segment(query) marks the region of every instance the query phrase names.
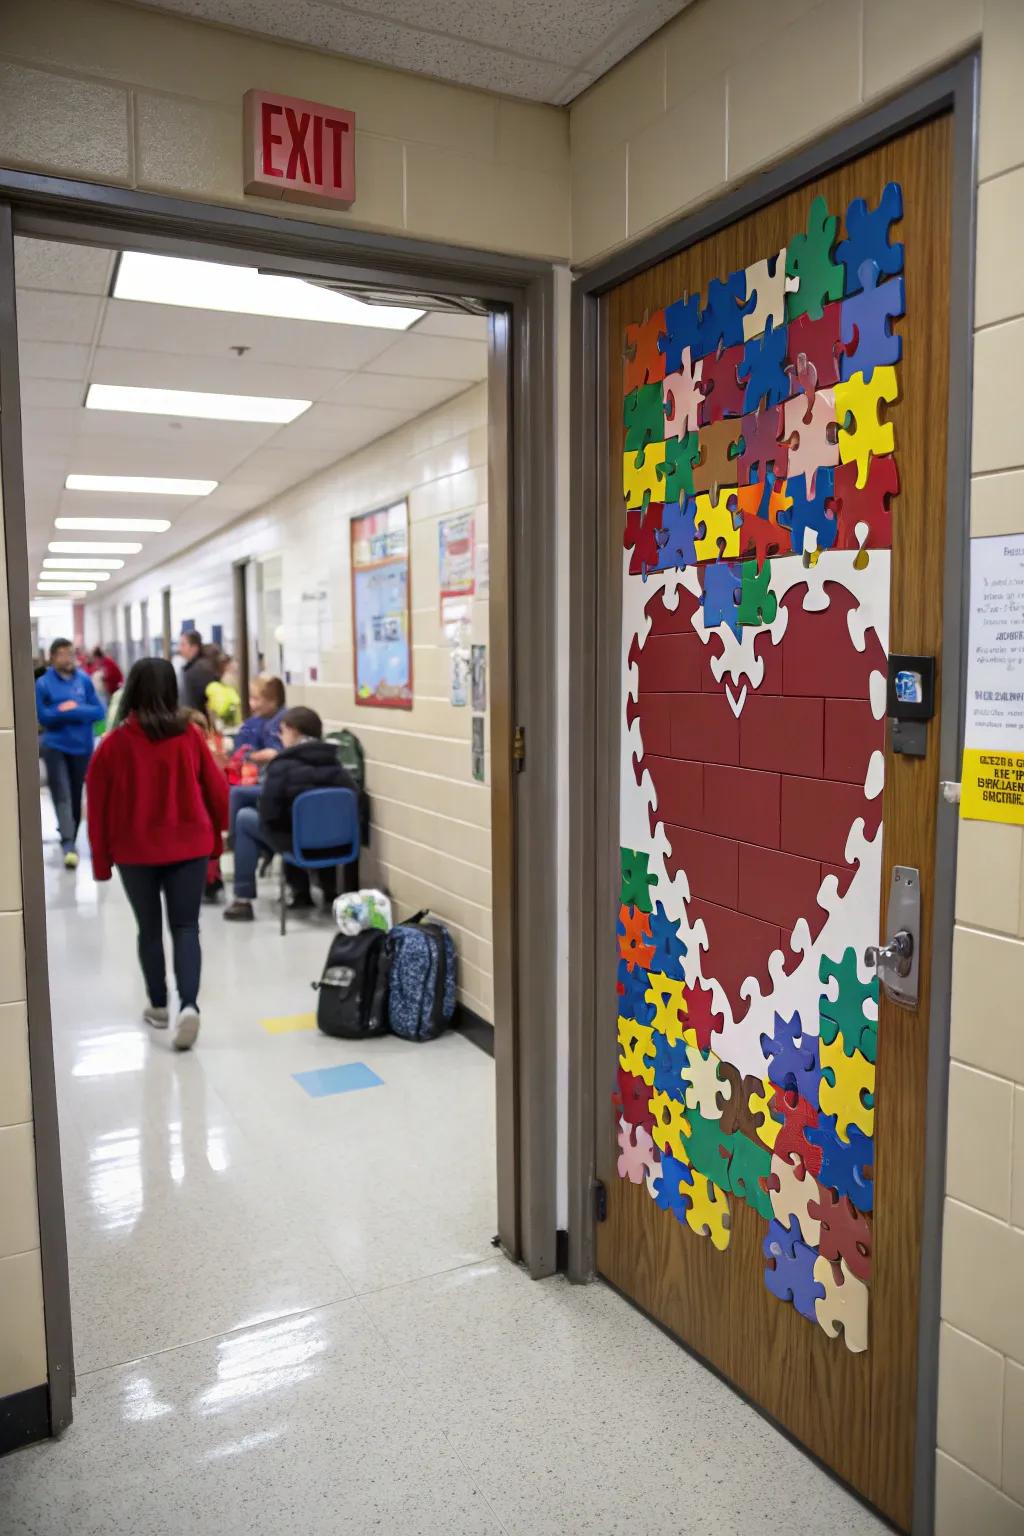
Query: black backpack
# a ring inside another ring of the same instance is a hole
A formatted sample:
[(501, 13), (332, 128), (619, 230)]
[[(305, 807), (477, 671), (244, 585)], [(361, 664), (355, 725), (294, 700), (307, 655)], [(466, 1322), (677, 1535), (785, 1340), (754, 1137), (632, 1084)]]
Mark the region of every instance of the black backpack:
[(369, 929), (352, 936), (338, 933), (332, 941), (322, 976), (313, 986), (318, 992), (317, 1023), (319, 1030), (331, 1036), (358, 1040), (388, 1031), (388, 974), (389, 962), (385, 933), (378, 929)]

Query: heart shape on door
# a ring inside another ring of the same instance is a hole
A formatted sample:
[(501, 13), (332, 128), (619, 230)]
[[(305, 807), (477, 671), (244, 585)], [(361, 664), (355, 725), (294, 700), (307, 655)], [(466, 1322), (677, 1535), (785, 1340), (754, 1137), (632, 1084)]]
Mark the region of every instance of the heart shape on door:
[(871, 712), (870, 676), (886, 667), (884, 651), (873, 629), (866, 630), (864, 650), (856, 650), (848, 620), (857, 599), (838, 582), (824, 581), (825, 607), (804, 608), (809, 585), (801, 580), (779, 602), (787, 614), (785, 626), (758, 629), (752, 642), (764, 676), (734, 692), (727, 678), (716, 680), (710, 662), (725, 654), (721, 637), (699, 633), (699, 598), (680, 583), (676, 608), (667, 607), (660, 589), (646, 605), (650, 633), (630, 653), (637, 666), (638, 689), (627, 705), (627, 721), (639, 720), (643, 751), (633, 762), (637, 782), (649, 771), (657, 800), (650, 813), (652, 835), (660, 822), (669, 846), (664, 865), (670, 880), (684, 870), (690, 892), (685, 908), (690, 928), (702, 921), (707, 939), (700, 968), (705, 979), (720, 982), (738, 1022), (750, 1005), (739, 989), (752, 977), (763, 994), (770, 989), (769, 957), (779, 949), (789, 970), (800, 959), (792, 944), (793, 930), (802, 917), (813, 941), (829, 915), (818, 899), (823, 880), (834, 874), (842, 897), (857, 870), (847, 856), (848, 838), (859, 818), (868, 839), (875, 837), (881, 816), (881, 796), (864, 793), (870, 759), (883, 746), (884, 724)]

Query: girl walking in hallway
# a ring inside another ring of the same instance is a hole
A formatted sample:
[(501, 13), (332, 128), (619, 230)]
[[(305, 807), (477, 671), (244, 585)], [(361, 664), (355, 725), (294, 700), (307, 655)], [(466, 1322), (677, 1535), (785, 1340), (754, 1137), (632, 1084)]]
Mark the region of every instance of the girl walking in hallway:
[(146, 657), (133, 664), (123, 692), (115, 729), (104, 739), (91, 764), (87, 780), (89, 803), (88, 827), (96, 881), (109, 880), (116, 864), (137, 922), (139, 957), (148, 997), (143, 1019), (155, 1029), (167, 1028), (170, 1019), (162, 931), (161, 895), (166, 903), (179, 1005), (172, 1039), (176, 1050), (191, 1048), (199, 1031), (198, 993), (201, 963), (199, 917), (209, 859), (221, 852), (221, 834), (227, 820), (228, 788), (200, 732), (179, 709), (177, 679), (169, 661)]

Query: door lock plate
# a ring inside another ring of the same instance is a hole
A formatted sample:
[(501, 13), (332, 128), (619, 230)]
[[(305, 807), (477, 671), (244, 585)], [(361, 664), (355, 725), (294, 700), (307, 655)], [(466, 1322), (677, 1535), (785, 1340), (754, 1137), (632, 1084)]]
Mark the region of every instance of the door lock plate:
[(887, 915), (886, 941), (884, 946), (869, 946), (864, 961), (875, 968), (885, 993), (889, 1000), (904, 1008), (911, 1009), (917, 1007), (919, 992), (920, 926), (920, 874), (916, 868), (896, 865), (892, 870)]

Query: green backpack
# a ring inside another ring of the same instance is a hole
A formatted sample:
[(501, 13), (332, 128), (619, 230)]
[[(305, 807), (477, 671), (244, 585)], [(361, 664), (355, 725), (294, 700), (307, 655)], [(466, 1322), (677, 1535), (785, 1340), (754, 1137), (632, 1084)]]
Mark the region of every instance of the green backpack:
[(365, 786), (365, 766), (364, 753), (358, 737), (348, 729), (326, 734), (324, 739), (335, 744), (341, 764), (355, 782), (361, 793)]

